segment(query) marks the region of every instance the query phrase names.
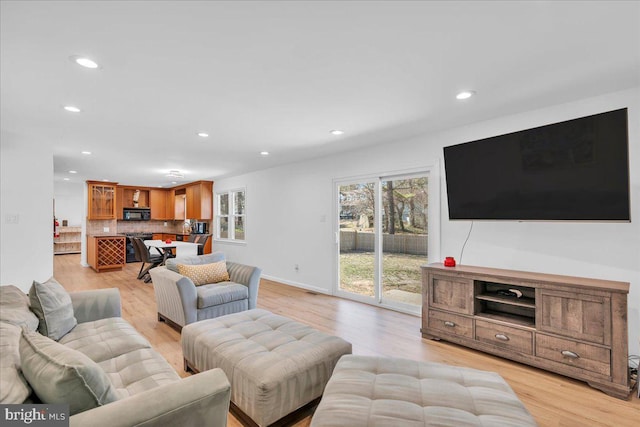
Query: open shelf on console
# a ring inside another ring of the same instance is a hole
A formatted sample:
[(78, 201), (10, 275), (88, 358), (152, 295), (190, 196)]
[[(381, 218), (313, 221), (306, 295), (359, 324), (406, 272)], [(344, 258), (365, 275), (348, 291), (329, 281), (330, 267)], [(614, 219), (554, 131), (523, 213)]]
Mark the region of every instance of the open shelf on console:
[(500, 295), (496, 293), (492, 293), (488, 294), (484, 294), (476, 295), (476, 299), (517, 306), (531, 308), (535, 308), (535, 298), (523, 297), (519, 298)]
[[(531, 287), (522, 286), (478, 280), (474, 280), (475, 296), (475, 315), (491, 319), (503, 321), (529, 327), (535, 327), (535, 311), (536, 306), (535, 295), (535, 289)], [(498, 292), (516, 290), (522, 293), (521, 297), (502, 295)]]

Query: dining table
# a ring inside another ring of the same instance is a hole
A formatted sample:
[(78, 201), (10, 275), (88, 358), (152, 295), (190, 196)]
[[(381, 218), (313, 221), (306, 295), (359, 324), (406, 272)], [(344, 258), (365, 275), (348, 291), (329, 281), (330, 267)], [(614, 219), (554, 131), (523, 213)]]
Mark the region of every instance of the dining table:
[(199, 244), (195, 243), (180, 241), (174, 241), (168, 242), (161, 240), (145, 240), (144, 243), (146, 247), (150, 249), (155, 248), (160, 252), (168, 252), (175, 248), (176, 252), (175, 256), (177, 258), (189, 256), (194, 256), (198, 255), (198, 250)]

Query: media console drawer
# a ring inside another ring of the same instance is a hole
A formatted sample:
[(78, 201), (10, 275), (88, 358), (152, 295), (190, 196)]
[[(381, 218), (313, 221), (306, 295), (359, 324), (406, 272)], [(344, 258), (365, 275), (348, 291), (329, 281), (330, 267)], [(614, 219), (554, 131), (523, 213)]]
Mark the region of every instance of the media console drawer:
[(610, 370), (611, 356), (610, 349), (589, 344), (566, 339), (549, 336), (544, 334), (538, 333), (536, 336), (536, 356), (540, 357), (607, 376), (610, 376)]
[(488, 343), (503, 348), (511, 349), (520, 353), (533, 354), (533, 332), (501, 324), (484, 321), (485, 320), (476, 319), (475, 337), (477, 341)]
[(434, 310), (430, 310), (428, 316), (429, 319), (427, 327), (433, 329), (466, 337), (473, 338), (473, 319), (451, 313), (448, 313)]

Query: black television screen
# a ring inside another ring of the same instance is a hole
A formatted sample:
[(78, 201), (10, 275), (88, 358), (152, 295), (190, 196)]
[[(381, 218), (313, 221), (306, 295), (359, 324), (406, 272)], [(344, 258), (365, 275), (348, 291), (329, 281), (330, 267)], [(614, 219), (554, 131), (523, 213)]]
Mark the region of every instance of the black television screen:
[(449, 213), (449, 219), (468, 220), (565, 220), (588, 221), (630, 221), (630, 215), (627, 112), (626, 108), (466, 143), (445, 147), (444, 154)]

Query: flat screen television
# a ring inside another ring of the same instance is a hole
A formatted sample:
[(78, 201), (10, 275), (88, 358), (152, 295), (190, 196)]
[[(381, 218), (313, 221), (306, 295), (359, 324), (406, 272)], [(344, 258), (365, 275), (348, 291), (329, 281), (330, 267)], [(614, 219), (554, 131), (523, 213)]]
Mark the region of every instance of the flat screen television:
[(459, 220), (557, 220), (580, 221), (630, 221), (627, 108), (617, 110), (451, 146), (444, 147), (444, 155), (449, 218)]

